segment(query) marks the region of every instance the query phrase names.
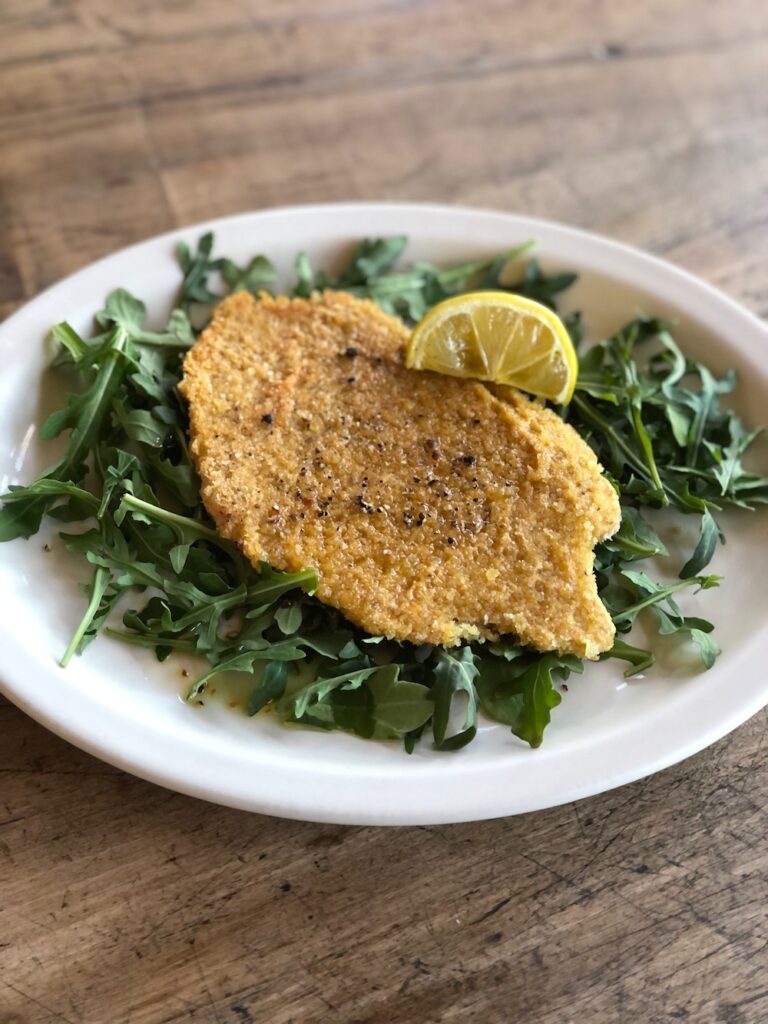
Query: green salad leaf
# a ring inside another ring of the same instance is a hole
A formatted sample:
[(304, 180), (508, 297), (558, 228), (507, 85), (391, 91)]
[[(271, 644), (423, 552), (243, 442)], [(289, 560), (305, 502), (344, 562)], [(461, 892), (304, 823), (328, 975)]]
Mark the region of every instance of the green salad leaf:
[[(474, 652), (469, 645), (454, 649), (439, 649), (436, 653), (434, 672), (435, 681), (432, 690), (434, 703), (433, 734), (435, 747), (440, 750), (457, 750), (475, 738), (477, 730), (477, 695), (475, 681), (479, 673)], [(461, 728), (454, 731), (450, 730), (452, 714), (457, 697), (463, 699), (466, 708)]]
[(562, 658), (551, 653), (540, 657), (527, 655), (510, 662), (498, 661), (494, 664), (486, 664), (477, 685), (481, 706), (491, 718), (510, 726), (513, 733), (534, 748), (541, 745), (544, 732), (551, 719), (550, 712), (561, 703), (562, 698), (553, 679), (553, 673), (559, 670), (562, 678), (572, 671), (582, 671), (582, 665), (578, 659)]
[[(81, 385), (40, 427), (41, 439), (67, 434), (64, 455), (35, 481), (2, 496), (0, 541), (30, 537), (39, 530), (43, 517), (80, 526), (60, 533), (62, 543), (89, 568), (83, 615), (61, 660), (64, 666), (101, 633), (152, 651), (160, 661), (178, 653), (199, 657), (202, 667), (187, 696), (201, 703), (213, 680), (231, 673), (251, 682), (246, 711), (252, 716), (268, 708), (285, 722), (350, 732), (363, 738), (400, 739), (410, 752), (429, 728), (437, 750), (456, 751), (475, 739), (480, 712), (507, 726), (522, 742), (538, 747), (571, 673), (584, 671), (581, 659), (522, 648), (513, 637), (445, 649), (367, 636), (313, 596), (319, 582), (312, 571), (286, 573), (251, 564), (234, 544), (218, 536), (200, 498), (199, 483), (188, 449), (186, 411), (177, 391), (184, 355), (220, 297), (243, 288), (255, 294), (275, 286), (276, 272), (267, 257), (258, 254), (244, 266), (214, 254), (214, 236), (205, 234), (193, 249), (184, 243), (176, 249), (182, 275), (178, 303), (161, 330), (148, 329), (144, 304), (122, 288), (112, 292), (94, 319), (94, 335), (85, 339), (64, 322), (51, 329), (60, 349), (53, 368)], [(709, 620), (684, 614), (675, 600), (682, 590), (697, 593), (718, 585), (719, 576), (704, 573), (724, 535), (717, 517), (727, 508), (751, 509), (768, 502), (768, 479), (748, 469), (743, 459), (757, 437), (723, 401), (736, 386), (733, 372), (720, 377), (681, 352), (668, 323), (641, 315), (582, 355), (576, 393), (570, 406), (557, 410), (592, 446), (621, 498), (622, 520), (618, 533), (596, 549), (595, 568), (599, 592), (617, 627), (617, 640), (606, 656), (627, 662), (627, 677), (652, 670), (655, 654), (623, 639), (639, 619), (696, 652), (705, 669), (719, 654)], [(425, 262), (403, 265), (406, 237), (363, 239), (340, 269), (314, 271), (305, 253), (297, 255), (294, 296), (334, 287), (368, 299), (414, 323), (435, 303), (467, 290), (494, 289), (523, 294), (554, 309), (577, 275), (545, 272), (524, 245), (489, 258), (440, 267)], [(674, 578), (658, 583), (640, 565), (651, 559), (671, 560), (653, 519), (662, 507), (672, 514), (698, 517), (698, 539)], [(576, 345), (582, 336), (578, 313), (565, 319)]]

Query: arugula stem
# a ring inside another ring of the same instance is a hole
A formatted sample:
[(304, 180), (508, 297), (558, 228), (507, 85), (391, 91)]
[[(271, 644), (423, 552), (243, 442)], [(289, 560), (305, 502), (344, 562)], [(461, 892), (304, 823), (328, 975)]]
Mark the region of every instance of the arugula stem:
[(305, 584), (309, 584), (313, 589), (317, 584), (317, 577), (314, 570), (308, 569), (291, 575), (290, 579), (271, 583), (256, 584), (247, 590), (247, 601), (258, 600), (264, 603), (269, 603), (289, 590), (301, 587)]
[(694, 466), (697, 462), (699, 451), (708, 419), (710, 415), (715, 396), (712, 388), (706, 386), (708, 380), (711, 381), (711, 375), (707, 374), (707, 378), (702, 378), (703, 387), (702, 389), (703, 407), (697, 411), (694, 423), (695, 430), (693, 439), (689, 444), (687, 462), (688, 466)]
[[(490, 270), (500, 260), (496, 258), (491, 260), (480, 260), (451, 267), (438, 273), (438, 279), (442, 285), (451, 284), (476, 275), (481, 272)], [(519, 257), (536, 245), (535, 239), (531, 239), (508, 251), (503, 257), (503, 265)]]
[(64, 458), (49, 475), (59, 479), (67, 480), (72, 476), (73, 470), (83, 462), (94, 445), (101, 425), (109, 410), (112, 398), (124, 374), (125, 353), (129, 340), (128, 332), (120, 326), (114, 328), (113, 342), (100, 369), (93, 387), (93, 394), (89, 400), (86, 413), (73, 431), (70, 445)]
[(144, 513), (170, 525), (175, 526), (198, 533), (199, 537), (212, 542), (229, 550), (234, 547), (231, 543), (223, 538), (212, 529), (188, 517), (171, 512), (163, 508), (129, 494), (124, 494), (121, 503), (134, 510)]
[(92, 590), (92, 595), (85, 613), (59, 663), (62, 668), (66, 668), (88, 629), (98, 609), (102, 599), (111, 579), (111, 575), (108, 570), (102, 567), (97, 567), (93, 575)]
[(665, 506), (669, 504), (669, 499), (658, 472), (651, 441), (641, 417), (639, 409), (633, 405), (632, 410), (632, 421), (637, 439), (644, 452), (647, 466), (653, 482), (662, 496), (662, 501)]
[[(221, 537), (213, 530), (188, 517), (174, 513), (128, 494), (123, 496), (122, 503), (132, 509), (149, 515), (170, 525), (197, 532), (201, 538), (217, 544), (240, 562), (240, 553), (233, 543)], [(316, 586), (316, 573), (312, 570), (304, 570), (291, 575), (290, 579), (252, 585), (245, 593), (245, 600), (249, 602), (257, 599), (263, 603), (270, 603), (286, 591), (306, 585)], [(195, 610), (191, 610), (187, 617), (192, 616)], [(232, 599), (231, 604), (238, 603)]]
[(130, 645), (154, 648), (163, 646), (200, 655), (195, 641), (177, 638), (168, 638), (155, 634), (150, 635), (119, 630), (109, 627), (104, 627), (104, 634)]
[(292, 705), (295, 717), (300, 720), (315, 701), (318, 694), (327, 689), (337, 688), (346, 683), (355, 683), (359, 686), (368, 678), (379, 670), (379, 666), (372, 666), (321, 679), (304, 687), (284, 700), (285, 704)]
[(577, 394), (574, 394), (571, 404), (576, 406), (585, 420), (605, 433), (624, 454), (632, 467), (646, 479), (659, 489), (661, 495), (660, 499), (664, 505), (669, 505), (669, 497), (673, 498), (681, 511), (691, 511), (690, 505), (679, 492), (661, 480), (654, 460), (652, 472), (649, 468), (617, 433), (608, 421), (587, 402)]
[(216, 598), (209, 604), (202, 605), (192, 609), (184, 616), (174, 623), (174, 630), (180, 632), (195, 624), (204, 618), (210, 617), (215, 608), (216, 613), (220, 614), (232, 607), (243, 603), (246, 597), (246, 593), (243, 587), (239, 587), (229, 593), (226, 597)]
[(178, 338), (170, 338), (166, 335), (150, 332), (143, 332), (135, 338), (136, 343), (155, 348), (163, 348), (171, 350), (187, 350), (191, 347), (192, 343)]
[(649, 473), (648, 469), (645, 464), (619, 435), (607, 420), (579, 395), (575, 394), (572, 399), (572, 403), (586, 420), (603, 431), (624, 454), (627, 460), (641, 475), (655, 483)]
[(653, 557), (662, 551), (656, 547), (652, 547), (637, 541), (617, 535), (611, 538), (623, 548), (635, 553), (645, 558)]
[(580, 372), (577, 380), (576, 391), (582, 390), (591, 396), (606, 401), (610, 401), (610, 399), (602, 397), (608, 392), (618, 398), (628, 399), (628, 389), (624, 386), (612, 383), (608, 384), (598, 376), (586, 372), (582, 373)]
[(645, 608), (661, 602), (676, 592), (698, 584), (701, 585), (702, 577), (691, 577), (667, 586), (655, 591), (642, 600), (624, 609), (618, 614), (613, 617), (614, 624), (618, 624), (629, 619)]

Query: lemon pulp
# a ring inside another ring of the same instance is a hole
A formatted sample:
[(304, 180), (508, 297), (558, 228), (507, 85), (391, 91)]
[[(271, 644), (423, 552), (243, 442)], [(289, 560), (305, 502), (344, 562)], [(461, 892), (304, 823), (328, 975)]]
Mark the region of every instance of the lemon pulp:
[(414, 328), (406, 349), (406, 367), (434, 371), (455, 376), (474, 378), (512, 386), (560, 404), (570, 401), (575, 387), (578, 371), (577, 357), (566, 327), (552, 310), (528, 298), (504, 292), (483, 291), (453, 297), (434, 306)]

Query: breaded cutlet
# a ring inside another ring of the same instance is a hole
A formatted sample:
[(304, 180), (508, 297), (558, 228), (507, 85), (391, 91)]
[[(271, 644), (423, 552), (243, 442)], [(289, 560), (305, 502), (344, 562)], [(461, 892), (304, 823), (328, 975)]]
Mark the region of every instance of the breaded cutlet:
[(405, 325), (370, 302), (332, 291), (294, 300), (240, 292), (220, 302), (208, 327), (186, 356), (181, 390), (189, 402), (191, 449), (202, 483), (202, 498), (221, 535), (239, 543), (249, 559), (285, 570), (315, 569), (320, 580), (316, 595), (369, 633), (413, 642), (448, 645), (511, 634), (522, 644), (592, 658), (611, 647), (615, 628), (598, 596), (593, 571), (593, 546), (616, 531), (621, 517), (617, 497), (588, 445), (552, 412), (510, 388), (500, 398), (480, 382), (405, 369), (402, 351), (410, 333)]

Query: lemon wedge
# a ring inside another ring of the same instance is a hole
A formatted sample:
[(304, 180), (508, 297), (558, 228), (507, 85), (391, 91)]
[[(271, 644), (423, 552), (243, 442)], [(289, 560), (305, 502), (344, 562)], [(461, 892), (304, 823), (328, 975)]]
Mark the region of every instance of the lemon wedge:
[(578, 372), (577, 356), (565, 326), (558, 316), (548, 308), (525, 297), (504, 292), (483, 291), (456, 296), (434, 306), (414, 328), (406, 348), (405, 361), (408, 368), (434, 371), (455, 376), (473, 378), (515, 387), (562, 405), (569, 402), (573, 394)]

